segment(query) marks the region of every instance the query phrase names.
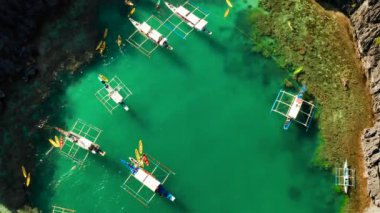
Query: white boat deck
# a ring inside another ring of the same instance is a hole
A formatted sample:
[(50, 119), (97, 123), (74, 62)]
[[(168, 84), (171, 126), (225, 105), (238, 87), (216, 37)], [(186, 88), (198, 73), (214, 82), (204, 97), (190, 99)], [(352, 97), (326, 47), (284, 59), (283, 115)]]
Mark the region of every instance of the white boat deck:
[[(72, 132), (81, 137), (79, 142), (84, 144), (82, 145), (84, 146), (88, 143), (92, 143), (90, 142), (96, 143), (96, 142), (102, 131), (102, 130), (99, 129), (93, 126), (89, 125), (82, 121), (83, 120), (78, 119), (75, 123), (71, 131), (69, 132)], [(82, 149), (79, 145), (66, 138), (65, 139), (64, 144), (60, 152), (63, 155), (79, 165), (82, 166), (87, 158), (90, 151)]]
[(132, 93), (120, 79), (116, 76), (115, 76), (107, 83), (109, 86), (108, 90), (103, 85), (95, 94), (96, 97), (102, 104), (107, 110), (111, 115), (113, 111), (119, 106), (120, 106), (120, 102), (126, 102), (127, 99)]
[(296, 97), (293, 102), (288, 113), (288, 117), (294, 119), (296, 118), (301, 109), (301, 108), (303, 101), (304, 100), (297, 98), (299, 97)]
[(137, 172), (137, 173), (133, 175), (137, 180), (138, 180), (144, 185), (154, 192), (156, 192), (155, 191), (161, 183), (155, 178), (144, 170), (140, 168)]
[(148, 154), (145, 153), (149, 160), (150, 164), (149, 166), (145, 166), (144, 169), (139, 169), (135, 175), (130, 174), (126, 179), (121, 186), (122, 189), (126, 191), (145, 206), (148, 206), (149, 204), (154, 198), (156, 194), (155, 191), (159, 184), (164, 184), (170, 175), (174, 175), (176, 174), (167, 167)]

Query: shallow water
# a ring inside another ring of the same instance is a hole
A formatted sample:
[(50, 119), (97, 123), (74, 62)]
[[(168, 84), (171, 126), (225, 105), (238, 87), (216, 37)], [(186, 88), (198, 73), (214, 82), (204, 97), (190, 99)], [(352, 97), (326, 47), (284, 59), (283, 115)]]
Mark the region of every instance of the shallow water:
[[(134, 30), (126, 17), (127, 11), (119, 1), (109, 1), (99, 13), (99, 32), (105, 27), (109, 28), (107, 57), (101, 59), (85, 69), (79, 80), (68, 88), (63, 98), (67, 103), (64, 114), (67, 129), (71, 128), (78, 118), (103, 130), (98, 142), (107, 153), (105, 157), (89, 155), (84, 168), (78, 169), (73, 163), (54, 151), (41, 163), (39, 176), (33, 186), (35, 204), (47, 211), (53, 204), (84, 212), (269, 212), (337, 212), (341, 199), (333, 190), (334, 178), (329, 171), (322, 171), (312, 165), (312, 160), (317, 144), (316, 124), (308, 133), (300, 126), (292, 125), (289, 131), (282, 131), (283, 117), (269, 112), (286, 72), (277, 67), (274, 61), (257, 54), (250, 53), (246, 38), (236, 31), (236, 18), (248, 5), (257, 6), (257, 2), (235, 3), (227, 20), (222, 17), (227, 5), (223, 2), (205, 1), (198, 4), (210, 12), (210, 28), (214, 33), (211, 37), (195, 31), (185, 40), (173, 34), (169, 39), (174, 48), (174, 52), (158, 49), (149, 59), (126, 43), (122, 55), (116, 47), (115, 41), (118, 34), (126, 37)], [(177, 174), (169, 177), (165, 185), (177, 198), (174, 204), (158, 196), (151, 202), (150, 208), (146, 208), (119, 187), (130, 173), (118, 162), (133, 155), (139, 139), (143, 139), (145, 151), (173, 170)], [(118, 107), (111, 116), (93, 95), (102, 86), (97, 79), (98, 72), (111, 78), (116, 74), (134, 93), (127, 101), (131, 111), (127, 112)], [(153, 10), (154, 2), (138, 2), (134, 19), (145, 20)], [(170, 13), (162, 4), (159, 17), (167, 17)]]

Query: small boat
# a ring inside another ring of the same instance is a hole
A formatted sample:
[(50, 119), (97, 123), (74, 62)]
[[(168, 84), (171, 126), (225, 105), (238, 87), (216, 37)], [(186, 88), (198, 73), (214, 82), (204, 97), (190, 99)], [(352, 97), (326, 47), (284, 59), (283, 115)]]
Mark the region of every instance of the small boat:
[(144, 162), (143, 162), (141, 157), (137, 149), (135, 149), (135, 155), (140, 167), (144, 168), (142, 167), (144, 167)]
[(287, 118), (284, 125), (284, 130), (287, 130), (289, 127), (292, 121), (296, 118), (298, 114), (301, 109), (301, 108), (303, 101), (302, 97), (306, 90), (306, 88), (304, 85), (301, 89), (301, 90), (295, 98), (287, 114)]
[(143, 145), (142, 140), (139, 140), (139, 153), (142, 154), (143, 154)]
[(103, 151), (102, 151), (99, 146), (88, 139), (81, 136), (73, 132), (68, 132), (61, 129), (57, 127), (53, 128), (55, 129), (59, 132), (64, 135), (66, 139), (72, 142), (82, 148), (89, 151), (94, 154), (99, 154), (102, 156), (103, 156), (107, 153)]
[(120, 46), (121, 48), (122, 43), (122, 39), (120, 35), (118, 35), (116, 42), (119, 48)]
[(343, 171), (343, 181), (344, 191), (347, 195), (348, 191), (348, 186), (350, 185), (349, 182), (349, 170), (347, 160), (346, 160), (344, 164)]
[(29, 172), (28, 175), (27, 175), (25, 184), (27, 188), (30, 184), (31, 178), (31, 176)]
[(165, 5), (176, 15), (185, 22), (191, 27), (199, 31), (202, 31), (207, 33), (211, 36), (212, 32), (208, 31), (206, 27), (206, 26), (208, 23), (207, 21), (198, 17), (182, 6), (176, 7), (173, 5), (165, 1)]
[(128, 19), (131, 21), (131, 22), (140, 33), (158, 45), (162, 47), (164, 47), (169, 50), (173, 50), (173, 48), (168, 44), (167, 39), (168, 38), (164, 38), (161, 33), (154, 29), (149, 25), (146, 22), (140, 23), (136, 21), (131, 18)]
[(130, 0), (126, 0), (124, 1), (127, 6), (134, 6), (134, 3)]
[(139, 166), (139, 162), (133, 158), (131, 157), (129, 157), (129, 159), (135, 166)]
[(22, 173), (24, 178), (27, 178), (27, 174), (26, 170), (24, 166), (20, 167), (22, 168)]
[(100, 74), (98, 75), (98, 79), (103, 85), (104, 83), (105, 88), (108, 93), (108, 95), (115, 103), (120, 104), (127, 112), (129, 109), (129, 108), (125, 103), (123, 100), (124, 99), (122, 95), (119, 93), (120, 92), (109, 85), (111, 84), (108, 84), (108, 80), (104, 75)]
[(59, 143), (58, 143), (54, 140), (53, 139), (49, 139), (49, 141), (54, 147), (59, 148), (60, 147)]
[(149, 161), (148, 157), (144, 154), (142, 156), (142, 161), (143, 161), (145, 165), (149, 166)]

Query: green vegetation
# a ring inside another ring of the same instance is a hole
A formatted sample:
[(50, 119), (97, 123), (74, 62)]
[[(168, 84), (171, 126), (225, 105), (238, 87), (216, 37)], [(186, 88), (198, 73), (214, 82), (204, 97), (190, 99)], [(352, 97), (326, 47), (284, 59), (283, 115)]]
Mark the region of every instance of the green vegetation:
[(380, 37), (378, 37), (374, 40), (375, 44), (376, 45), (380, 45)]

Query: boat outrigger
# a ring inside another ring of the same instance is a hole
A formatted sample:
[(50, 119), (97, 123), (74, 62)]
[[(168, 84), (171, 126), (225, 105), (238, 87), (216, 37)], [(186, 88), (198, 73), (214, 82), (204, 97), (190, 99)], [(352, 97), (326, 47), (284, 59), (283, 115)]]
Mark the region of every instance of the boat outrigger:
[(52, 209), (52, 213), (72, 213), (76, 212), (75, 210), (61, 207), (57, 206), (52, 206), (53, 210)]
[(98, 77), (99, 81), (104, 85), (104, 87), (98, 90), (95, 94), (96, 98), (105, 106), (108, 111), (112, 114), (112, 111), (119, 105), (123, 107), (125, 111), (126, 111), (130, 110), (126, 103), (127, 98), (131, 95), (133, 94), (117, 76), (114, 76), (110, 81), (103, 75), (99, 74)]
[(121, 159), (121, 163), (130, 171), (130, 175), (128, 177), (124, 182), (121, 187), (139, 201), (146, 206), (151, 202), (156, 194), (169, 200), (173, 202), (176, 198), (162, 186), (170, 175), (175, 173), (169, 169), (156, 160), (150, 155), (145, 153), (147, 160), (149, 159), (149, 164), (146, 164), (146, 168), (142, 168), (141, 159), (137, 160), (129, 156), (129, 162)]
[(143, 23), (138, 22), (131, 18), (129, 18), (129, 19), (133, 25), (134, 25), (138, 32), (144, 36), (148, 39), (152, 41), (159, 46), (163, 47), (169, 50), (173, 50), (173, 47), (169, 45), (168, 40), (168, 39), (155, 29), (154, 29), (146, 22), (141, 22)]
[(286, 120), (283, 127), (286, 131), (290, 126), (290, 124), (294, 121), (304, 126), (308, 129), (310, 125), (314, 112), (316, 108), (314, 104), (303, 100), (303, 96), (306, 90), (306, 86), (303, 86), (298, 94), (294, 95), (281, 90), (280, 91), (272, 107), (271, 111), (274, 111), (286, 117)]
[(337, 168), (336, 171), (336, 185), (343, 186), (343, 188), (346, 195), (348, 192), (348, 188), (354, 186), (355, 186), (355, 171), (354, 169), (350, 169), (348, 165), (347, 160), (345, 160), (343, 167), (344, 168)]
[[(199, 31), (205, 32), (210, 35), (213, 34), (206, 27), (208, 23), (205, 19), (209, 15), (199, 9), (199, 7), (194, 6), (187, 1), (184, 4), (177, 7), (165, 1), (165, 5), (178, 17), (190, 26), (190, 27)], [(203, 17), (201, 18), (199, 17), (194, 14), (195, 11), (200, 11)], [(190, 11), (184, 7), (186, 5), (190, 6), (192, 11)]]
[[(66, 131), (57, 127), (53, 128), (63, 135), (59, 141), (57, 136), (55, 136), (55, 140), (49, 139), (50, 143), (55, 147), (60, 148), (60, 153), (82, 166), (90, 151), (93, 154), (98, 154), (102, 156), (106, 154), (100, 147), (96, 142), (102, 131), (94, 126), (89, 125), (78, 119), (75, 123), (71, 131)], [(80, 152), (79, 149), (81, 148), (87, 151), (85, 152)]]

